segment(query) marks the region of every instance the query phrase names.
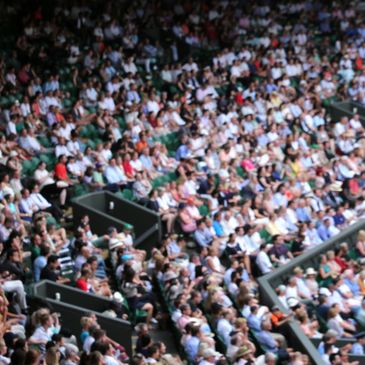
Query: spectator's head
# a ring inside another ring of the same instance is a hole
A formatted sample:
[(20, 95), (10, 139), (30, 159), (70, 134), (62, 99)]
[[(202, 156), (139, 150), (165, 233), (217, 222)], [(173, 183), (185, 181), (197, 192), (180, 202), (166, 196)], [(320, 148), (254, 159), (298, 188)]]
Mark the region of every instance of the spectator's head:
[(47, 260), (47, 266), (51, 268), (53, 270), (57, 269), (59, 266), (59, 256), (55, 255), (50, 255)]
[(23, 365), (25, 364), (26, 352), (25, 350), (21, 349), (16, 349), (11, 355), (10, 359), (12, 365)]
[(40, 359), (40, 355), (39, 351), (35, 350), (29, 350), (26, 352), (24, 365), (34, 365), (38, 364)]
[(261, 322), (261, 329), (264, 331), (271, 331), (272, 327), (271, 321), (266, 319)]
[(153, 345), (149, 347), (148, 356), (150, 358), (157, 360), (159, 359), (161, 355), (160, 350), (160, 346), (157, 344), (153, 344)]

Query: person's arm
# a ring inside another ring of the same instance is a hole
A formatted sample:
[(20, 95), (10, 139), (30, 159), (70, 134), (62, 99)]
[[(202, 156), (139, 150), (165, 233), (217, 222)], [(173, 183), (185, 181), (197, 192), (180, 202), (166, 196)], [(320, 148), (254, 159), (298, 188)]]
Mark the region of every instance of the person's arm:
[(357, 242), (356, 247), (356, 248), (359, 252), (361, 256), (365, 256), (365, 249), (363, 244), (361, 243), (363, 242)]
[(68, 278), (61, 278), (61, 277), (57, 279), (56, 282), (60, 284), (66, 284), (70, 282), (71, 280)]
[(348, 322), (344, 320), (341, 320), (340, 324), (342, 328), (346, 331), (354, 332), (356, 331), (356, 327)]
[(216, 273), (221, 274), (221, 271), (219, 270), (215, 270), (213, 265), (211, 261), (211, 258), (208, 258), (206, 262), (208, 267), (210, 268), (210, 270)]
[(320, 277), (323, 279), (325, 279), (331, 276), (331, 272), (325, 272), (325, 271), (322, 266), (321, 268), (320, 266), (319, 271)]
[(32, 345), (43, 345), (43, 344), (45, 345), (48, 341), (49, 340), (41, 339), (37, 338), (36, 333), (37, 335), (37, 329), (30, 338), (29, 337), (28, 343)]
[(279, 327), (290, 321), (292, 318), (292, 314), (289, 314), (289, 315), (280, 320), (275, 324), (277, 328), (278, 327)]
[(274, 253), (270, 253), (269, 251), (270, 258), (271, 262), (279, 263), (280, 261), (276, 256)]

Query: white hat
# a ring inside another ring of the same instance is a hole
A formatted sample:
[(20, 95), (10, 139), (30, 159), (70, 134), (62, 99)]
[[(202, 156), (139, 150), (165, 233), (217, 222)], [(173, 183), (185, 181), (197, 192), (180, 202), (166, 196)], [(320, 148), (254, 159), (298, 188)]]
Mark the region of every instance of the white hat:
[(173, 271), (169, 271), (165, 273), (164, 278), (163, 280), (166, 281), (172, 280), (177, 278), (179, 276)]
[(335, 182), (331, 184), (330, 184), (329, 188), (331, 191), (340, 192), (342, 191), (342, 182), (338, 181)]
[(294, 307), (299, 304), (299, 300), (293, 297), (287, 299), (287, 303), (290, 308)]
[(285, 293), (286, 289), (286, 286), (284, 285), (279, 285), (277, 289), (278, 289), (279, 293), (280, 292), (284, 291)]
[(123, 298), (121, 294), (121, 293), (116, 291), (113, 295), (113, 300), (118, 303), (121, 304), (123, 302)]
[(307, 268), (306, 272), (306, 276), (311, 275), (317, 275), (317, 271), (314, 270), (314, 268), (310, 267), (308, 268)]
[(10, 157), (14, 157), (18, 156), (18, 155), (17, 151), (12, 150), (9, 155)]
[(325, 287), (323, 287), (319, 289), (319, 294), (322, 295), (327, 296), (327, 297), (331, 296), (331, 293), (329, 289)]
[(109, 249), (111, 250), (115, 249), (124, 245), (120, 240), (116, 238), (112, 238), (111, 240), (110, 238), (109, 245)]

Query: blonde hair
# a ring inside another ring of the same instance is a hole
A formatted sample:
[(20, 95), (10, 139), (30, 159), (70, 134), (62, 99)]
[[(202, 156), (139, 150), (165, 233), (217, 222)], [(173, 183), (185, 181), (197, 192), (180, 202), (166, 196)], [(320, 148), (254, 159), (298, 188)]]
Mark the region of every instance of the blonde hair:
[(360, 230), (358, 233), (357, 239), (360, 241), (365, 241), (365, 230)]
[(31, 321), (33, 326), (37, 327), (40, 323), (41, 318), (46, 314), (50, 315), (50, 310), (47, 308), (40, 308), (40, 309), (33, 313), (31, 317)]
[(84, 328), (91, 325), (92, 320), (90, 320), (92, 319), (86, 316), (83, 317), (81, 317), (80, 322), (80, 326), (81, 324), (82, 328)]

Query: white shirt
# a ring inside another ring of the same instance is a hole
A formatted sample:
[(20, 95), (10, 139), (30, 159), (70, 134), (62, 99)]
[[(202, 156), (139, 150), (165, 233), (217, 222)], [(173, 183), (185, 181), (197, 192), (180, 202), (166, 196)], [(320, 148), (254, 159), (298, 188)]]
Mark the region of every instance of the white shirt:
[(45, 178), (46, 177), (48, 178), (44, 180), (44, 182), (40, 185), (41, 189), (42, 187), (47, 185), (52, 184), (55, 182), (53, 178), (49, 176), (49, 172), (46, 169), (44, 170), (37, 169), (34, 174), (34, 177), (37, 182), (39, 182)]
[(297, 286), (291, 287), (292, 286), (287, 286), (286, 291), (286, 297), (289, 298), (295, 298), (300, 299), (298, 294), (298, 290)]
[(83, 350), (88, 353), (90, 352), (90, 349), (92, 345), (95, 341), (95, 340), (92, 336), (88, 336), (85, 340), (83, 346)]
[(266, 252), (262, 251), (260, 251), (257, 256), (256, 260), (256, 264), (257, 264), (260, 270), (263, 274), (266, 274), (272, 271), (272, 268), (273, 266)]
[(31, 193), (28, 199), (40, 210), (43, 210), (48, 208), (52, 206), (51, 205), (40, 193)]
[(223, 318), (222, 318), (218, 320), (217, 327), (217, 333), (223, 338), (226, 345), (228, 346), (230, 342), (230, 333), (232, 332), (233, 328), (233, 327), (227, 319)]
[(158, 113), (160, 109), (160, 107), (158, 103), (154, 100), (149, 100), (147, 103), (147, 108), (148, 112), (151, 112), (155, 114), (159, 114)]
[(62, 155), (69, 156), (71, 156), (71, 154), (66, 145), (57, 145), (55, 149), (55, 154), (57, 158)]
[(112, 357), (113, 356), (104, 355), (104, 359), (105, 365), (120, 365), (120, 362)]

